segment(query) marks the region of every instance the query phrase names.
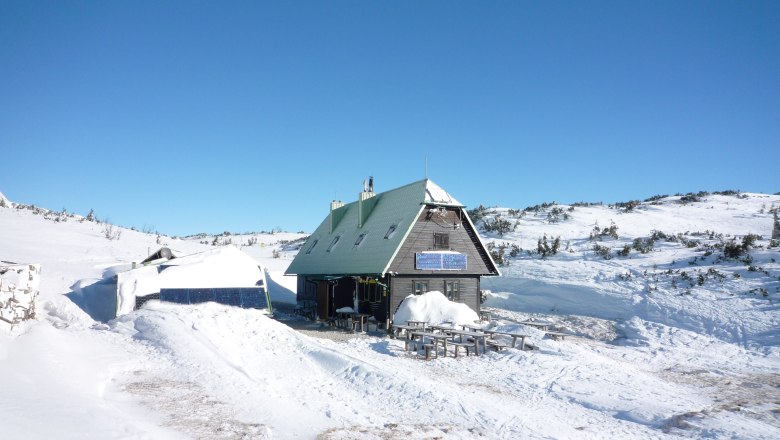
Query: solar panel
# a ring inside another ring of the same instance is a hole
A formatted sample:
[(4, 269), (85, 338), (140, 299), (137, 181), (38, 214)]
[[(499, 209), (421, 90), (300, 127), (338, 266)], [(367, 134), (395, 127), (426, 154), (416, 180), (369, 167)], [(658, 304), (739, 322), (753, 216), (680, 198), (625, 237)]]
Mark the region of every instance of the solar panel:
[(262, 287), (253, 287), (251, 288), (198, 288), (160, 289), (159, 299), (162, 301), (183, 304), (196, 304), (210, 301), (233, 306), (245, 308), (268, 308), (268, 303), (266, 294)]
[(424, 252), (416, 253), (415, 266), (417, 270), (465, 270), (467, 267), (467, 256), (463, 254), (458, 253)]

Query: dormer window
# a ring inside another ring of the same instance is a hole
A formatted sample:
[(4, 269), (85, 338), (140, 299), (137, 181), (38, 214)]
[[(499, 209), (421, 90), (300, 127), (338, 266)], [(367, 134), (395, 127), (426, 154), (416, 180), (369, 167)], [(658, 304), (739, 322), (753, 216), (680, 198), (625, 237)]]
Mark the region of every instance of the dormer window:
[(397, 225), (391, 225), (388, 230), (384, 237), (384, 239), (390, 239), (394, 234), (397, 228)]
[(311, 245), (306, 252), (306, 254), (311, 254), (311, 253), (315, 247), (318, 243), (318, 239), (314, 239)]
[(354, 244), (355, 246), (359, 246), (362, 242), (367, 234), (368, 233), (361, 233), (357, 238)]
[(331, 251), (339, 241), (340, 240), (340, 236), (336, 236), (328, 247), (326, 251), (327, 252), (331, 252)]

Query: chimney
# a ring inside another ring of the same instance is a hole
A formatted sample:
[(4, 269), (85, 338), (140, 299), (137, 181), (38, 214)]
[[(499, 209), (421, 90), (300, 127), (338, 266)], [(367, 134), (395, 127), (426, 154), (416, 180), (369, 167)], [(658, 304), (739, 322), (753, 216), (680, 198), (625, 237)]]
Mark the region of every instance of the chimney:
[(333, 212), (344, 206), (343, 202), (339, 200), (332, 200), (330, 204), (330, 213), (329, 217), (330, 229), (331, 234), (335, 228), (342, 217), (344, 213), (342, 212)]
[(376, 204), (375, 194), (373, 190), (373, 176), (370, 176), (367, 187), (364, 179), (363, 189), (358, 198), (358, 227), (362, 227)]

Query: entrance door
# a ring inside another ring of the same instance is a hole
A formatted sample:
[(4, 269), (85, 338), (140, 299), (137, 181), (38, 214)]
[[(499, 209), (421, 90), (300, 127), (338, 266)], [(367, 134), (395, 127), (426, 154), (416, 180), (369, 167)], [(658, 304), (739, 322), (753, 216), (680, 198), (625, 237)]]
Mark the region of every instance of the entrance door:
[(330, 314), (330, 304), (329, 283), (325, 282), (317, 282), (317, 311), (318, 319), (328, 319)]

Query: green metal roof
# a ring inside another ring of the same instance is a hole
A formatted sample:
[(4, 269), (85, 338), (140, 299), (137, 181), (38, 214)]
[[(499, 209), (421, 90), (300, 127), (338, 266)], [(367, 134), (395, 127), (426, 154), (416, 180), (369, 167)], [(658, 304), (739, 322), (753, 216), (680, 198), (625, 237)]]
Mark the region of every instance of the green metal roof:
[[(286, 271), (286, 275), (363, 275), (370, 274), (383, 275), (426, 205), (449, 206), (463, 206), (432, 181), (425, 179), (386, 192), (377, 194), (363, 203), (374, 203), (373, 208), (360, 226), (358, 201), (347, 204), (330, 213), (306, 242)], [(331, 214), (334, 221), (333, 230), (331, 233)], [(393, 232), (388, 233), (392, 227), (396, 227)]]

